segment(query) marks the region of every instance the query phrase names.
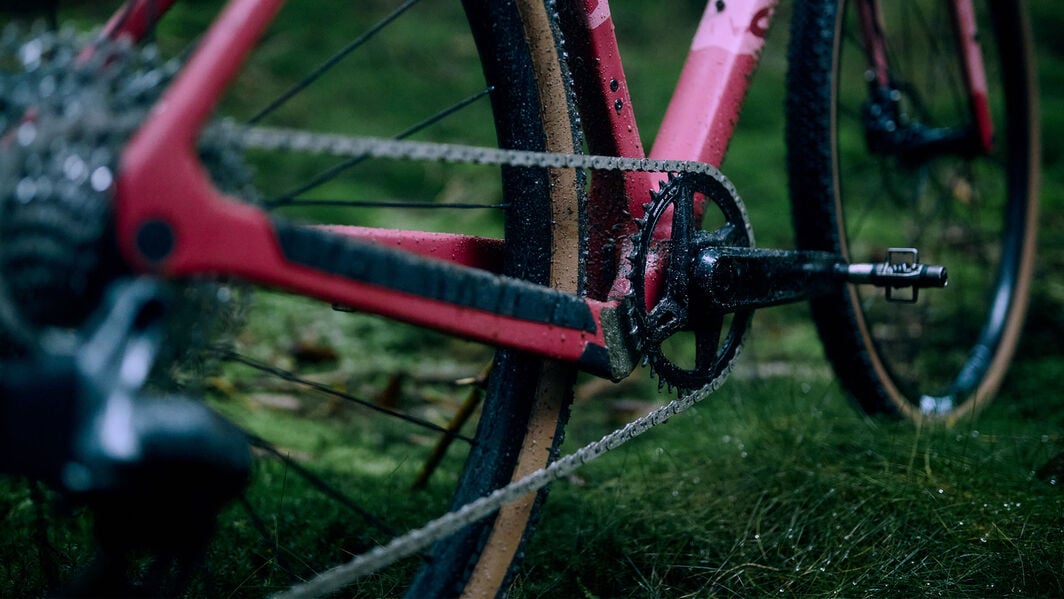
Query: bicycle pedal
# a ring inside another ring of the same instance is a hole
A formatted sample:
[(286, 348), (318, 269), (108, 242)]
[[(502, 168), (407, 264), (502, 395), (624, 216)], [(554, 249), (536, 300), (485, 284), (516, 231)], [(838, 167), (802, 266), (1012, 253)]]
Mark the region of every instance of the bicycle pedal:
[[(885, 262), (877, 263), (861, 263), (848, 265), (846, 276), (848, 282), (858, 284), (868, 284), (885, 288), (886, 301), (896, 303), (917, 303), (920, 288), (942, 288), (948, 285), (948, 276), (945, 266), (919, 264), (919, 251), (915, 248), (895, 248), (887, 248)], [(911, 294), (901, 295), (896, 292), (901, 289), (911, 289)]]

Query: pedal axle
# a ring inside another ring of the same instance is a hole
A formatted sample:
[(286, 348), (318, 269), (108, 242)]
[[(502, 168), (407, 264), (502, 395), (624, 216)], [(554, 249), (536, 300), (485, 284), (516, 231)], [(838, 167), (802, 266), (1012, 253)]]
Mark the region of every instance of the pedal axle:
[[(866, 263), (850, 264), (846, 266), (846, 280), (851, 283), (872, 285), (885, 288), (887, 301), (906, 303), (913, 303), (917, 301), (919, 288), (943, 288), (949, 283), (945, 266), (919, 264), (918, 250), (914, 248), (889, 248), (886, 253), (886, 261), (881, 263)], [(912, 291), (910, 297), (898, 297), (896, 290), (909, 287)]]

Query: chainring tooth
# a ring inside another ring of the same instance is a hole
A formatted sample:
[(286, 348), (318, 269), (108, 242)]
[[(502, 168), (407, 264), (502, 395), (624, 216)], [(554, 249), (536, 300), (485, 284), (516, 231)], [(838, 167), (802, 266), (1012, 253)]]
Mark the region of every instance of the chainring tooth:
[[(676, 210), (693, 210), (692, 202), (684, 201), (696, 192), (702, 193), (721, 209), (728, 221), (746, 233), (747, 247), (753, 247), (753, 237), (745, 209), (733, 186), (719, 173), (669, 173), (668, 182), (662, 182), (659, 190), (650, 193), (652, 201), (644, 206), (644, 218), (640, 220), (632, 239), (631, 250), (626, 258), (632, 267), (628, 274), (631, 290), (626, 298), (630, 318), (638, 332), (636, 346), (642, 354), (642, 362), (658, 380), (659, 389), (690, 391), (716, 383), (731, 370), (730, 366), (738, 356), (749, 325), (750, 313), (737, 313), (729, 330), (718, 343), (716, 355), (708, 368), (686, 368), (675, 363), (663, 351), (662, 342), (669, 337), (668, 331), (660, 330), (650, 321), (651, 308), (647, 309), (645, 291), (645, 278), (654, 232), (670, 205)], [(673, 232), (674, 239), (691, 239), (694, 232)], [(680, 330), (699, 332), (698, 326), (686, 322)], [(676, 269), (666, 269), (667, 276), (686, 276), (686, 269), (678, 275)]]

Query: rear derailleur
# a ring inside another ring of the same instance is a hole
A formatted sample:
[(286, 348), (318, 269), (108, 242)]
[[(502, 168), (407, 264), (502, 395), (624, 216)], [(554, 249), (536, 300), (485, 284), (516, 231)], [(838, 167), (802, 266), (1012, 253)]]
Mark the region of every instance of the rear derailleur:
[(157, 578), (184, 576), (204, 552), (221, 506), (241, 493), (249, 478), (250, 452), (245, 434), (201, 403), (187, 398), (150, 396), (143, 389), (161, 343), (161, 324), (167, 306), (160, 285), (148, 277), (115, 282), (94, 318), (80, 331), (39, 330), (33, 346), (24, 348), (19, 358), (0, 360), (0, 472), (37, 479), (93, 510), (98, 552), (92, 566), (63, 594), (114, 595), (160, 592), (147, 584), (140, 588), (129, 585), (131, 561), (139, 551), (156, 559), (148, 571), (159, 570)]

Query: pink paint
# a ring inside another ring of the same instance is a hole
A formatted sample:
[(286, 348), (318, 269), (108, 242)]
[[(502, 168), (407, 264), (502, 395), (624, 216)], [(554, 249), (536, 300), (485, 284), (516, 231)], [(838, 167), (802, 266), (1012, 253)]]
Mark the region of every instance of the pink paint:
[(587, 21), (588, 29), (593, 30), (605, 23), (609, 21), (612, 25), (608, 0), (600, 0), (593, 7), (588, 9), (587, 16)]
[(697, 160), (717, 166), (721, 164), (739, 115), (750, 77), (755, 69), (776, 2), (772, 0), (729, 0), (724, 11), (718, 11), (714, 2), (708, 3), (662, 125), (650, 155), (655, 158)]
[(323, 225), (318, 227), (329, 232), (376, 244), (398, 248), (414, 254), (500, 274), (503, 266), (503, 240), (456, 234), (337, 225)]

